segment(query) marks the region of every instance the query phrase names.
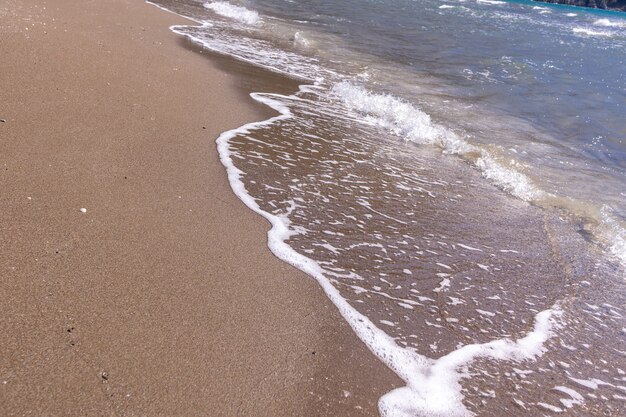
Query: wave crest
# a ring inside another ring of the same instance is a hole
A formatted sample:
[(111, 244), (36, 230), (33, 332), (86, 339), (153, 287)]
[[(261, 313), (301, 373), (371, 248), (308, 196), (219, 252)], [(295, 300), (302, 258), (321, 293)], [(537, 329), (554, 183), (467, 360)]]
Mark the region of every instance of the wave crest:
[(572, 29), (573, 33), (580, 35), (592, 36), (605, 37), (611, 37), (615, 35), (612, 32), (594, 30), (582, 27), (575, 27)]
[(433, 122), (429, 115), (408, 102), (387, 94), (378, 94), (369, 92), (364, 88), (344, 81), (334, 85), (331, 92), (352, 110), (363, 114), (365, 121), (383, 127), (395, 135), (416, 143), (434, 145), (442, 149), (444, 153), (458, 155), (472, 163), (481, 170), (484, 177), (490, 180), (496, 185), (516, 197), (526, 201), (533, 201), (542, 197), (546, 194), (537, 188), (527, 176), (511, 167), (505, 166), (486, 150), (475, 145), (469, 143), (454, 132)]
[(605, 18), (601, 19), (595, 20), (593, 24), (597, 26), (610, 27), (626, 28), (626, 22), (622, 22), (614, 21)]
[(204, 7), (211, 10), (220, 15), (246, 24), (251, 25), (257, 25), (261, 20), (258, 13), (254, 11), (241, 6), (237, 6), (227, 2), (221, 1), (215, 2), (205, 3)]

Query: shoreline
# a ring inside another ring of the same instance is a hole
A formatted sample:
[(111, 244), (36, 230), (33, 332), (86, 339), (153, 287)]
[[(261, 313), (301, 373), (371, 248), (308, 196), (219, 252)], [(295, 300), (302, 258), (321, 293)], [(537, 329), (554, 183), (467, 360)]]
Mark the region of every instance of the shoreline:
[(375, 415), (378, 398), (401, 382), (365, 348), (313, 280), (270, 254), (265, 241), (268, 227), (232, 193), (216, 151), (215, 138), (224, 131), (263, 116), (267, 112), (243, 97), (246, 87), (245, 74), (232, 75), (235, 67), (258, 77), (259, 71), (222, 59), (223, 66), (181, 45), (185, 41), (168, 30), (169, 25), (185, 21), (141, 1), (119, 0), (92, 4), (82, 11), (81, 4), (50, 0), (45, 2), (13, 1), (0, 14), (3, 36), (0, 88), (8, 94), (0, 105), (3, 175), (1, 262), (5, 283), (0, 293), (6, 304), (2, 330), (9, 337), (0, 344), (0, 399), (4, 415), (38, 414), (57, 415), (311, 415)]
[[(381, 413), (443, 414), (444, 407), (457, 414), (499, 415), (513, 407), (563, 403), (556, 392), (533, 392), (533, 388), (523, 391), (522, 400), (504, 384), (493, 384), (493, 400), (487, 404), (480, 389), (491, 386), (495, 375), (511, 376), (510, 367), (521, 357), (536, 361), (536, 369), (546, 369), (545, 363), (561, 357), (555, 331), (563, 314), (577, 316), (574, 305), (563, 300), (562, 284), (568, 286), (567, 297), (576, 298), (576, 278), (582, 279), (582, 273), (574, 274), (563, 253), (586, 253), (575, 251), (584, 242), (575, 230), (565, 230), (554, 217), (497, 189), (465, 164), (466, 175), (458, 175), (458, 167), (425, 178), (445, 181), (445, 185), (471, 183), (474, 211), (468, 200), (458, 208), (443, 211), (440, 204), (423, 204), (416, 211), (423, 224), (393, 243), (384, 241), (398, 231), (397, 225), (376, 236), (382, 222), (367, 222), (372, 214), (352, 211), (364, 200), (350, 201), (352, 195), (378, 204), (376, 214), (404, 225), (419, 224), (412, 211), (397, 211), (375, 196), (392, 194), (394, 202), (414, 202), (413, 196), (390, 193), (387, 181), (379, 181), (379, 167), (389, 167), (394, 174), (405, 172), (407, 181), (417, 169), (393, 162), (373, 163), (372, 171), (363, 173), (385, 143), (372, 132), (353, 136), (351, 127), (336, 123), (332, 116), (317, 114), (316, 94), (304, 87), (297, 93), (275, 94), (276, 89), (255, 88), (253, 98), (275, 109), (280, 115), (264, 122), (254, 122), (223, 133), (218, 141), (221, 157), (228, 170), (233, 189), (247, 205), (273, 223), (268, 245), (277, 256), (315, 277), (363, 341), (408, 383), (406, 388), (388, 392), (379, 402)], [(229, 21), (204, 13), (200, 4), (182, 1), (180, 9), (163, 0), (164, 6), (210, 21), (196, 32), (194, 25), (171, 29), (213, 49), (265, 67), (257, 58), (266, 49), (238, 30), (230, 31)], [(382, 270), (380, 281), (390, 286), (382, 290), (376, 275), (380, 265), (392, 258), (374, 253), (348, 252), (370, 237), (386, 242), (372, 247), (390, 248), (408, 269)], [(425, 246), (433, 248), (432, 255), (444, 254), (429, 268), (404, 256), (403, 244), (419, 250)], [(357, 88), (355, 101), (345, 103), (372, 105), (364, 114), (377, 116), (383, 126), (392, 119), (385, 110), (378, 112), (370, 91)], [(477, 224), (500, 224), (500, 228), (478, 228), (468, 233), (468, 222), (456, 219), (442, 220), (441, 212), (479, 214)], [(512, 239), (498, 237), (505, 228), (525, 230)], [(549, 386), (554, 378), (537, 376), (533, 387)], [(421, 234), (438, 230), (442, 241), (432, 242)], [(306, 237), (285, 240), (288, 231), (306, 231)], [(407, 161), (421, 160), (429, 151), (408, 153)], [(431, 302), (434, 306), (409, 315), (405, 311)], [(400, 149), (410, 149), (393, 142), (386, 151), (393, 156)], [(391, 312), (387, 299), (408, 303)], [(489, 353), (498, 346), (507, 346), (510, 355)], [(462, 199), (467, 190), (440, 193)], [(385, 342), (392, 335), (407, 338), (398, 344)], [(441, 166), (439, 158), (422, 163), (428, 167)], [(321, 270), (339, 278), (330, 285)], [(557, 236), (570, 236), (571, 251)], [(580, 256), (577, 267), (587, 269), (586, 256)], [(447, 388), (445, 394), (428, 390), (438, 385)], [(540, 345), (526, 350), (528, 340), (540, 341)], [(368, 161), (345, 155), (349, 154), (368, 155)], [(351, 233), (356, 225), (371, 233)], [(412, 190), (436, 198), (419, 186)], [(483, 365), (493, 372), (480, 378)], [(401, 190), (408, 190), (406, 181), (397, 180)], [(517, 302), (530, 293), (531, 303)], [(465, 281), (480, 280), (482, 289)], [(433, 298), (412, 295), (433, 292)], [(385, 301), (376, 303), (374, 294), (383, 296)], [(419, 274), (418, 280), (406, 279), (406, 275)], [(328, 97), (320, 87), (321, 103)], [(482, 222), (481, 213), (494, 213)], [(417, 316), (423, 323), (407, 323)], [(563, 387), (570, 383), (561, 373)], [(428, 275), (441, 270), (428, 282)], [(448, 171), (456, 173), (457, 178), (447, 176)], [(515, 297), (506, 293), (514, 287)], [(332, 254), (316, 250), (320, 246)], [(443, 402), (430, 401), (445, 396)], [(343, 172), (341, 162), (350, 168)], [(241, 45), (240, 49), (222, 45)], [(509, 365), (492, 362), (511, 361)], [(331, 199), (342, 202), (332, 205)], [(358, 123), (358, 117), (348, 119)]]

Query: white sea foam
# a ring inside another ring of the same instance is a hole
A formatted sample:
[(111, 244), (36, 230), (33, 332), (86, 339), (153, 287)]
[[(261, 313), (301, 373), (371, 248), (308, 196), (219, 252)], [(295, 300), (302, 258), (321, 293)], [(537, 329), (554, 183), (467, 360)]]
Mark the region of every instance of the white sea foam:
[(427, 416), (466, 416), (473, 415), (463, 406), (460, 381), (466, 375), (468, 366), (477, 358), (488, 358), (496, 360), (531, 360), (544, 352), (544, 344), (552, 334), (555, 323), (555, 318), (561, 314), (559, 307), (555, 307), (537, 314), (534, 329), (523, 338), (516, 341), (501, 339), (486, 343), (466, 345), (436, 360), (430, 359), (412, 352), (406, 352), (402, 359), (403, 370), (397, 373), (408, 383), (406, 387), (396, 389), (382, 397), (379, 403), (382, 416), (392, 417)]
[(497, 0), (476, 0), (477, 3), (495, 5), (499, 5), (506, 4), (506, 2)]
[(527, 176), (513, 169), (507, 168), (486, 152), (482, 150), (481, 155), (476, 161), (476, 165), (482, 170), (484, 176), (509, 193), (525, 201), (533, 201), (545, 197), (546, 193), (535, 186)]
[[(175, 25), (170, 28), (173, 32), (186, 37), (195, 43), (199, 44), (208, 49), (231, 57), (272, 71), (312, 82), (325, 77), (330, 78), (336, 76), (334, 72), (319, 65), (316, 59), (305, 57), (301, 55), (276, 48), (267, 42), (262, 40), (247, 38), (243, 38), (239, 35), (233, 36), (227, 33), (220, 33), (221, 36), (205, 37), (201, 34), (189, 33), (189, 26)], [(204, 22), (201, 27), (215, 27), (216, 24)]]
[(438, 292), (447, 291), (446, 289), (450, 287), (450, 279), (448, 278), (443, 278), (439, 286), (434, 289), (433, 288), (433, 292)]
[(595, 20), (593, 24), (597, 26), (610, 27), (626, 28), (626, 22), (622, 21), (615, 21), (604, 18), (602, 19)]
[(597, 390), (599, 387), (604, 385), (609, 386), (615, 386), (602, 380), (595, 378), (587, 379), (583, 379), (575, 378), (570, 376), (569, 379), (578, 384), (586, 388), (593, 390)]
[(344, 81), (333, 85), (332, 92), (349, 108), (362, 114), (366, 122), (378, 125), (396, 135), (413, 142), (438, 146), (446, 153), (462, 156), (474, 163), (482, 172), (484, 176), (509, 193), (525, 201), (531, 201), (544, 197), (545, 193), (534, 186), (528, 177), (512, 168), (505, 166), (485, 150), (469, 143), (450, 130), (433, 122), (430, 116), (413, 105), (390, 95), (371, 93), (362, 87)]
[(475, 251), (482, 252), (482, 250), (471, 246), (459, 243), (457, 243), (458, 246), (465, 249), (472, 251)]
[(152, 2), (148, 0), (145, 0), (146, 3), (151, 5), (159, 9), (173, 14), (184, 18), (197, 23), (201, 24), (205, 23), (203, 21), (187, 16), (182, 15), (174, 12), (158, 4)]
[(311, 46), (311, 42), (306, 38), (304, 34), (300, 32), (296, 32), (293, 37), (293, 41), (295, 45), (306, 48), (308, 48)]
[[(330, 78), (336, 76), (335, 72), (319, 64), (318, 59), (280, 48), (278, 48), (269, 41), (252, 37), (243, 36), (237, 31), (232, 32), (230, 23), (215, 20), (210, 22), (200, 21), (200, 26), (175, 25), (170, 27), (173, 32), (185, 37), (209, 50), (214, 51), (268, 70), (311, 82), (316, 82), (324, 78)], [(258, 14), (251, 10), (225, 2), (211, 2), (203, 4), (205, 8), (210, 9), (221, 15), (252, 25), (259, 25), (262, 21)], [(307, 48), (315, 45), (305, 37), (301, 33), (295, 33), (293, 40), (296, 45)], [(164, 10), (168, 10), (160, 6), (156, 6)]]
[(560, 398), (560, 402), (567, 408), (571, 408), (575, 405), (580, 405), (584, 403), (584, 397), (579, 393), (573, 389), (568, 387), (562, 386), (555, 386), (553, 389), (556, 391), (561, 392), (568, 395), (570, 397), (561, 399)]
[(591, 29), (584, 27), (575, 27), (571, 30), (576, 34), (589, 36), (604, 37), (611, 37), (615, 35), (611, 32), (607, 31), (600, 31)]
[(221, 1), (215, 2), (205, 3), (204, 7), (212, 10), (218, 14), (225, 17), (250, 25), (257, 25), (261, 20), (259, 14), (254, 11), (241, 6), (237, 6), (227, 2)]
[(548, 411), (550, 411), (556, 413), (561, 413), (565, 410), (563, 410), (561, 408), (554, 406), (553, 405), (541, 402), (537, 402), (536, 405)]
[(536, 10), (538, 10), (540, 14), (550, 14), (551, 12), (551, 10), (550, 9), (546, 7), (535, 6), (531, 9)]
[(603, 206), (601, 210), (601, 215), (602, 223), (600, 227), (600, 232), (608, 243), (609, 249), (613, 256), (619, 260), (622, 265), (626, 265), (626, 230), (615, 218), (611, 213), (610, 207)]
[(453, 137), (449, 137), (447, 130), (431, 122), (430, 116), (408, 103), (389, 95), (371, 93), (364, 88), (345, 81), (334, 84), (332, 91), (345, 104), (350, 108), (364, 114), (367, 120), (384, 128), (399, 136), (418, 143), (440, 144), (444, 149), (462, 147), (466, 144)]
[(455, 8), (456, 6), (444, 4), (444, 5), (439, 6), (439, 9), (448, 9)]

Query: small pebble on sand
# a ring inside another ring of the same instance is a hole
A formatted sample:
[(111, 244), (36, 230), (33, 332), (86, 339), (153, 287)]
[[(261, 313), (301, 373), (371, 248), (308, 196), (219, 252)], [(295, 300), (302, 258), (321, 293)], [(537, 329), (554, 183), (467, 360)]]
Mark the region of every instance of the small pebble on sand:
[(80, 210), (82, 213), (86, 213), (87, 211), (87, 209), (85, 208), (80, 208)]

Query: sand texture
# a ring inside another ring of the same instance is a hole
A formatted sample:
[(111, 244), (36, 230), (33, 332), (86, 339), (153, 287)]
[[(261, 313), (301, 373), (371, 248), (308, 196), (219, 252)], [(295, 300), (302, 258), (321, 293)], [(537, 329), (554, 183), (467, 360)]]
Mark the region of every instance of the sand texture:
[(243, 93), (245, 82), (221, 64), (189, 48), (167, 28), (184, 20), (137, 0), (80, 1), (76, 0), (6, 0), (0, 4), (0, 236), (0, 414), (4, 416), (266, 416), (377, 415), (377, 398), (400, 382), (359, 341), (312, 279), (272, 256), (266, 246), (267, 223), (247, 209), (230, 190), (223, 166), (219, 163), (214, 140), (223, 131), (264, 116)]

